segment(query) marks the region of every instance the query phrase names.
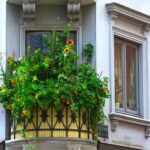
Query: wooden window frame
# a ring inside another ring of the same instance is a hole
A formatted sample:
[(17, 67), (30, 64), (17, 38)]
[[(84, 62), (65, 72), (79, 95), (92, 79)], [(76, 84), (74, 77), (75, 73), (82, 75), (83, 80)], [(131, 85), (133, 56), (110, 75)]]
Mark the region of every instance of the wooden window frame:
[[(115, 42), (117, 41), (121, 43), (122, 50), (121, 48), (122, 54), (122, 59), (123, 59), (122, 61), (123, 65), (122, 63), (123, 70), (122, 68), (123, 72), (123, 96), (122, 100), (123, 104), (122, 108), (115, 108), (116, 112), (123, 113), (131, 115), (136, 115), (136, 116), (140, 114), (139, 101), (139, 48), (138, 44), (134, 44), (133, 42), (126, 41), (128, 40), (121, 39), (117, 37), (115, 37)], [(136, 52), (136, 73), (135, 71), (136, 77), (136, 106), (137, 110), (135, 111), (127, 108), (127, 93), (126, 88), (127, 84), (126, 77), (126, 45), (130, 45), (135, 48)]]

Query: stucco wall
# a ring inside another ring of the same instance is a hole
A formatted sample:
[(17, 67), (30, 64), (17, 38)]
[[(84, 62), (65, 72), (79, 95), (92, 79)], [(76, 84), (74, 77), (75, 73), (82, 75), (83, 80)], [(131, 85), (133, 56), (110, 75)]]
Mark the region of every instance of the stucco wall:
[[(146, 14), (150, 15), (150, 11), (149, 7), (150, 5), (150, 1), (148, 0), (143, 1), (133, 0), (100, 0), (102, 1), (97, 0), (96, 13), (96, 55), (96, 64), (97, 72), (100, 73), (103, 71), (103, 75), (107, 75), (110, 79), (110, 87), (112, 87), (112, 82), (111, 76), (114, 72), (113, 71), (113, 67), (114, 67), (111, 63), (110, 59), (111, 61), (112, 46), (112, 37), (110, 36), (110, 32), (112, 32), (110, 26), (110, 21), (109, 16), (106, 9), (106, 5), (107, 3), (116, 2), (120, 3), (126, 6)], [(119, 120), (119, 123), (115, 132), (111, 132), (111, 124), (109, 119), (109, 115), (110, 113), (115, 111), (114, 109), (114, 105), (111, 96), (110, 100), (106, 101), (105, 109), (104, 110), (108, 120), (106, 120), (106, 124), (108, 124), (109, 132), (109, 139), (103, 142), (119, 145), (122, 145), (130, 147), (134, 147), (145, 150), (149, 150), (150, 148), (150, 138), (145, 138), (145, 127), (140, 125), (128, 123), (126, 122), (120, 122)], [(140, 87), (142, 91), (147, 91), (142, 95), (144, 95), (140, 102), (144, 103), (141, 106), (143, 112), (143, 116), (141, 116), (149, 120), (149, 110), (150, 106), (149, 101), (149, 90), (146, 89), (148, 88), (150, 84), (145, 80), (142, 84), (144, 84)], [(118, 22), (119, 27), (127, 26), (125, 27), (130, 26), (129, 31), (132, 27), (132, 31), (136, 32), (136, 33), (140, 31), (141, 27), (132, 23), (132, 21), (126, 20), (124, 19), (123, 23), (122, 21)], [(144, 47), (144, 51), (150, 51), (150, 46), (147, 46), (150, 42), (150, 33), (149, 35), (145, 35), (147, 36), (147, 40), (142, 44), (146, 46), (146, 47)], [(150, 59), (149, 55), (144, 54), (143, 58), (144, 62), (144, 66), (148, 64), (147, 68), (150, 68), (148, 61), (150, 60)], [(150, 74), (149, 73), (149, 69), (145, 69), (140, 71), (146, 75)], [(112, 93), (112, 96), (114, 96), (114, 93)]]
[[(2, 60), (0, 60), (2, 64), (4, 67), (5, 69), (5, 65), (6, 51), (6, 1), (4, 0), (0, 0), (0, 15), (1, 13), (0, 18), (0, 55), (2, 56)], [(3, 141), (5, 138), (5, 111), (3, 107), (2, 106), (1, 104), (0, 106), (0, 141)], [(1, 84), (1, 80), (0, 82)]]
[(67, 9), (65, 5), (39, 5), (41, 6), (37, 6), (36, 21), (35, 25), (36, 24), (39, 25), (43, 25), (60, 26), (65, 25), (67, 21)]
[[(96, 5), (95, 4), (91, 5), (90, 5), (82, 7), (82, 36), (83, 42), (82, 40), (83, 46), (88, 43), (89, 43), (93, 44), (94, 48), (94, 53), (92, 61), (92, 66), (95, 67), (95, 65), (96, 61), (95, 63), (96, 50), (95, 52), (96, 46)], [(83, 61), (84, 63), (84, 60)]]
[(19, 36), (20, 38), (20, 8), (19, 6), (7, 3), (7, 14), (6, 18), (7, 18), (6, 24), (7, 30), (7, 35), (6, 39), (7, 45), (7, 56), (12, 56), (14, 53), (18, 59), (19, 55), (20, 45)]

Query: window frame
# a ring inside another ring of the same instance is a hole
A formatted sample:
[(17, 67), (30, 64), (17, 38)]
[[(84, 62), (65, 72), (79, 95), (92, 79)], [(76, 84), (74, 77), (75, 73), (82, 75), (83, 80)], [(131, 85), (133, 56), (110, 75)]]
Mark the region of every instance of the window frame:
[[(28, 35), (27, 34), (33, 33), (33, 34), (37, 33), (38, 34), (48, 34), (48, 37), (50, 40), (53, 30), (29, 30), (31, 31), (27, 30), (25, 32), (25, 56), (27, 54), (27, 50), (28, 46), (31, 46), (29, 45), (28, 44)], [(74, 34), (72, 35), (75, 36), (75, 41), (73, 38), (75, 45), (74, 47), (76, 51), (77, 49), (77, 31), (73, 30), (72, 30), (69, 32)], [(56, 30), (57, 33), (58, 31), (58, 33), (63, 31), (61, 30)], [(33, 53), (32, 50), (31, 52)]]
[[(35, 25), (32, 24), (28, 25), (20, 25), (20, 46), (19, 57), (25, 56), (26, 52), (26, 32), (34, 31), (38, 31), (42, 32), (43, 31), (54, 31), (52, 30), (59, 31), (63, 31), (65, 26), (66, 25), (59, 26), (55, 25), (57, 26), (48, 25), (44, 26), (45, 25)], [(82, 29), (81, 27), (77, 25), (78, 26), (73, 26), (71, 30), (71, 31), (75, 31), (76, 33), (76, 44), (77, 54), (78, 56), (82, 56)], [(79, 59), (77, 63), (78, 64), (82, 63), (82, 57), (79, 57)]]
[[(139, 48), (139, 44), (136, 43), (119, 37), (115, 36), (114, 37), (114, 54), (115, 52), (115, 42), (117, 42), (121, 43), (121, 46), (122, 50), (121, 48), (122, 53), (121, 51), (122, 57), (122, 67), (123, 67), (122, 71), (123, 77), (122, 81), (123, 87), (122, 103), (123, 107), (121, 108), (116, 108), (116, 105), (115, 107), (115, 111), (120, 113), (124, 113), (126, 114), (139, 116), (140, 114), (140, 110), (139, 105), (140, 101), (139, 96), (139, 65), (140, 67), (139, 62), (140, 64), (139, 59), (139, 53), (140, 49)], [(127, 89), (126, 91), (127, 87), (126, 74), (127, 73), (126, 70), (126, 46), (128, 45), (134, 47), (136, 52), (136, 59), (135, 57), (136, 65), (135, 63), (136, 67), (136, 73), (135, 71), (136, 77), (136, 106), (137, 110), (135, 111), (127, 108)], [(114, 80), (114, 85), (115, 85), (115, 81)], [(115, 58), (114, 56), (114, 60), (115, 62)], [(115, 102), (116, 104), (116, 100), (115, 98)], [(115, 89), (115, 88), (114, 86), (114, 91)], [(115, 64), (114, 67), (115, 69)], [(114, 73), (115, 75), (115, 70)], [(114, 78), (115, 80), (115, 77)]]

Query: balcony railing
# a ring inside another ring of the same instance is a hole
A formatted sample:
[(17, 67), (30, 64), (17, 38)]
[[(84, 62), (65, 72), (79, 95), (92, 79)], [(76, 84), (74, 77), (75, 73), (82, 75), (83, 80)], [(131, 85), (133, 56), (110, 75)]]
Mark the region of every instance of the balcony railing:
[(90, 122), (89, 124), (90, 117), (89, 113), (85, 110), (81, 109), (75, 114), (72, 113), (69, 106), (63, 106), (57, 111), (52, 108), (48, 106), (43, 109), (37, 106), (34, 109), (34, 113), (30, 119), (26, 120), (21, 124), (17, 124), (17, 120), (13, 120), (11, 121), (10, 138), (13, 139), (18, 139), (22, 138), (22, 133), (21, 135), (20, 129), (23, 128), (25, 129), (25, 133), (28, 138), (49, 137), (53, 138), (54, 137), (59, 137), (74, 138), (93, 139), (93, 134), (91, 129), (90, 128)]

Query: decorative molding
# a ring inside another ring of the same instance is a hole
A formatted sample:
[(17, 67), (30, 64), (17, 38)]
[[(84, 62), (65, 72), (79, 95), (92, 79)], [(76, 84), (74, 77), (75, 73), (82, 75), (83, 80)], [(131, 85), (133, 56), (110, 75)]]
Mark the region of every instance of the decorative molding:
[(111, 120), (111, 129), (113, 132), (117, 130), (116, 129), (119, 123), (118, 120), (112, 119)]
[(78, 21), (79, 20), (80, 12), (80, 4), (81, 6), (80, 0), (68, 0), (67, 11), (68, 9), (68, 19), (70, 19), (72, 21)]
[(150, 16), (135, 10), (120, 4), (116, 3), (108, 3), (110, 4), (106, 4), (107, 10), (109, 14), (116, 14), (116, 13), (121, 16), (123, 16), (130, 19), (134, 20), (136, 22), (140, 22), (142, 24), (146, 25), (150, 25)]
[(149, 32), (150, 30), (150, 25), (145, 25), (143, 30), (144, 32), (144, 34), (146, 37)]
[(117, 17), (118, 17), (118, 13), (110, 13), (110, 18), (112, 21), (116, 21)]
[(23, 16), (23, 17), (25, 20), (29, 20), (30, 21), (35, 19), (36, 15), (36, 0), (23, 0), (22, 2)]
[(68, 150), (81, 150), (81, 145), (80, 144), (76, 144), (76, 145), (73, 144), (69, 145), (71, 144), (67, 145)]
[(128, 40), (133, 41), (137, 43), (141, 44), (146, 40), (146, 36), (143, 36), (143, 34), (140, 34), (133, 32), (125, 30), (116, 26), (113, 26), (113, 31), (114, 35), (118, 36), (119, 37), (124, 38)]
[(145, 136), (146, 138), (150, 137), (150, 126), (146, 126), (145, 129)]
[(115, 113), (113, 113), (109, 115), (109, 117), (111, 121), (111, 127), (112, 131), (116, 131), (117, 125), (118, 125), (120, 120), (120, 122), (124, 122), (136, 125), (143, 126), (144, 126), (145, 130), (145, 135), (146, 139), (148, 137), (150, 137), (150, 121), (140, 118), (132, 116), (130, 116), (123, 114)]

